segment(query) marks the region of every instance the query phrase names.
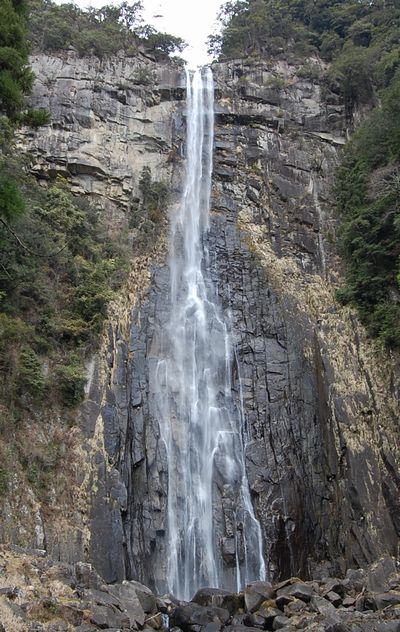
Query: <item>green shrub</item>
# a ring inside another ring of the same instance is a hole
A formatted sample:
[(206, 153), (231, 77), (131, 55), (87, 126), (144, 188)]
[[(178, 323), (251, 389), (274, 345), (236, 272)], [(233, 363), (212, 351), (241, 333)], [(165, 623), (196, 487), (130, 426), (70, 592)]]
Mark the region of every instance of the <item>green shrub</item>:
[(0, 217), (2, 217), (8, 221), (12, 221), (23, 213), (26, 207), (25, 201), (15, 180), (0, 166)]
[(25, 348), (20, 353), (18, 363), (18, 370), (17, 385), (18, 393), (21, 397), (26, 393), (36, 400), (40, 400), (44, 393), (45, 381), (41, 362), (34, 350), (30, 348)]
[(279, 91), (285, 89), (288, 85), (288, 83), (286, 79), (282, 77), (276, 76), (272, 76), (274, 77), (269, 78), (267, 82), (268, 87)]
[(6, 494), (8, 490), (10, 477), (9, 476), (9, 472), (2, 466), (0, 466), (0, 495), (2, 496), (6, 495)]
[(143, 66), (136, 69), (133, 74), (132, 79), (133, 83), (139, 85), (144, 85), (146, 86), (155, 85), (156, 81), (156, 73), (148, 67)]
[(60, 394), (62, 402), (66, 407), (73, 407), (77, 405), (83, 400), (86, 381), (86, 375), (78, 358), (71, 357), (69, 363), (58, 367), (55, 373), (55, 379), (56, 387)]
[(324, 72), (321, 66), (315, 63), (309, 61), (301, 66), (296, 73), (298, 77), (307, 79), (311, 81), (320, 81), (324, 76)]
[(23, 122), (31, 127), (36, 128), (46, 125), (50, 122), (50, 114), (47, 110), (43, 109), (39, 109), (35, 110), (30, 108), (23, 116)]

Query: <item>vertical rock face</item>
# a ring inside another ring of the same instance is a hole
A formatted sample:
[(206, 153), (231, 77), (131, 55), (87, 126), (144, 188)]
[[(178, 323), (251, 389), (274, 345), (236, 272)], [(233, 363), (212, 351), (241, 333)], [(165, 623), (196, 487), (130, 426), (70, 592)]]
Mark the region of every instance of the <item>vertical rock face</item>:
[[(333, 94), (322, 97), (319, 85), (297, 77), (295, 67), (283, 64), (273, 67), (232, 63), (215, 68), (220, 88), (217, 115), (215, 169), (213, 245), (215, 274), (224, 307), (231, 310), (247, 419), (254, 440), (248, 451), (248, 464), (254, 500), (265, 531), (266, 552), (271, 574), (282, 577), (292, 574), (306, 575), (325, 559), (337, 573), (349, 566), (366, 564), (384, 551), (396, 553), (399, 533), (398, 474), (395, 463), (398, 438), (398, 373), (387, 352), (381, 352), (366, 338), (353, 313), (338, 306), (333, 295), (340, 265), (332, 247), (335, 225), (332, 193), (333, 175), (345, 131), (342, 107)], [(271, 89), (279, 76), (280, 90)]]
[[(232, 375), (235, 398), (244, 408), (250, 439), (246, 459), (252, 499), (263, 529), (266, 561), (271, 575), (277, 577), (323, 572), (326, 565), (335, 573), (372, 561), (383, 553), (396, 554), (400, 529), (398, 446), (398, 367), (393, 359), (367, 339), (353, 312), (337, 305), (333, 292), (341, 269), (333, 247), (336, 223), (332, 195), (333, 174), (345, 136), (344, 110), (335, 95), (322, 95), (319, 84), (297, 76), (297, 67), (282, 63), (274, 65), (231, 63), (214, 66), (217, 89), (214, 180), (210, 231), (207, 240), (211, 276), (236, 349)], [(84, 450), (91, 467), (82, 484), (88, 502), (86, 555), (109, 582), (129, 576), (162, 590), (165, 574), (167, 469), (150, 381), (162, 343), (162, 332), (168, 317), (166, 306), (169, 282), (163, 243), (157, 243), (135, 260), (129, 289), (112, 308), (102, 351), (93, 362), (93, 374), (81, 415)], [(159, 85), (154, 88), (126, 86), (123, 99), (115, 85), (128, 80), (138, 62), (116, 59), (106, 63), (42, 57), (35, 61), (39, 82), (34, 93), (34, 105), (53, 109), (53, 131), (45, 128), (24, 142), (34, 156), (34, 170), (44, 179), (47, 173), (66, 172), (76, 191), (98, 196), (110, 210), (110, 217), (123, 223), (123, 210), (136, 192), (139, 170), (147, 163), (179, 190), (182, 167), (172, 168), (182, 140), (181, 75), (170, 68), (157, 69)], [(229, 564), (231, 534), (227, 502), (221, 517), (221, 536), (216, 545)], [(52, 71), (52, 83), (43, 79)]]

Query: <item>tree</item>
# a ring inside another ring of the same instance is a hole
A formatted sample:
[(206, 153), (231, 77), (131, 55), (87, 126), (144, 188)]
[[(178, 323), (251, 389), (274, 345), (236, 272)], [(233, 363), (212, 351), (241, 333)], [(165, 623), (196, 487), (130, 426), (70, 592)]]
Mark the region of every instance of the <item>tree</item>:
[(24, 95), (29, 91), (33, 79), (33, 75), (27, 64), (28, 56), (26, 17), (26, 3), (22, 0), (3, 0), (0, 4), (0, 111), (15, 119), (24, 105)]

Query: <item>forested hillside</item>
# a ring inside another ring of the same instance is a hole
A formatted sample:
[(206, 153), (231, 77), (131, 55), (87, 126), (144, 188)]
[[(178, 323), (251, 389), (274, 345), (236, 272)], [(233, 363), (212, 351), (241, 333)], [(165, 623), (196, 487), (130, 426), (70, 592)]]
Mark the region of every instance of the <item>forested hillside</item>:
[(51, 0), (30, 0), (29, 32), (33, 50), (50, 51), (65, 50), (72, 46), (81, 55), (93, 54), (102, 57), (123, 51), (128, 55), (135, 55), (140, 48), (158, 57), (182, 52), (186, 44), (181, 38), (158, 31), (153, 27), (144, 23), (142, 16), (143, 7), (140, 1), (106, 5), (98, 9), (94, 8), (83, 9), (72, 3), (57, 4)]
[(340, 218), (339, 247), (346, 262), (346, 282), (339, 292), (340, 299), (355, 305), (369, 332), (389, 346), (400, 346), (400, 298), (399, 289), (400, 221), (399, 211), (400, 93), (400, 7), (397, 1), (288, 0), (241, 0), (225, 4), (220, 14), (221, 34), (210, 36), (210, 50), (222, 60), (237, 57), (290, 58), (302, 64), (301, 72), (306, 76), (322, 72), (312, 59), (321, 58), (330, 64), (322, 79), (330, 89), (339, 93), (345, 102), (349, 129), (354, 130), (355, 113), (370, 110), (345, 149), (343, 164), (337, 175), (336, 193)]

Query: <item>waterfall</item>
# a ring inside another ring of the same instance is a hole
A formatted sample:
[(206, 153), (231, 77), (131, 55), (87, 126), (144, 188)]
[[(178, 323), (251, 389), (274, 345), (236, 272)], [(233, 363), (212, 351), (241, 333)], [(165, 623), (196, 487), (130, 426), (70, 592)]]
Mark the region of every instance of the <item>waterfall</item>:
[[(231, 378), (235, 358), (228, 327), (216, 298), (208, 270), (205, 242), (208, 234), (213, 151), (214, 115), (214, 92), (212, 72), (208, 67), (194, 72), (187, 71), (187, 138), (185, 183), (179, 210), (171, 220), (170, 261), (170, 297), (168, 326), (164, 332), (163, 352), (158, 361), (154, 379), (154, 389), (162, 439), (165, 446), (168, 466), (167, 537), (167, 566), (166, 589), (179, 598), (190, 599), (199, 587), (206, 586), (240, 589), (248, 581), (265, 578), (265, 567), (263, 559), (261, 529), (253, 510), (245, 466), (247, 432), (244, 427), (241, 397), (233, 397)], [(223, 555), (221, 545), (223, 539), (229, 551)]]

